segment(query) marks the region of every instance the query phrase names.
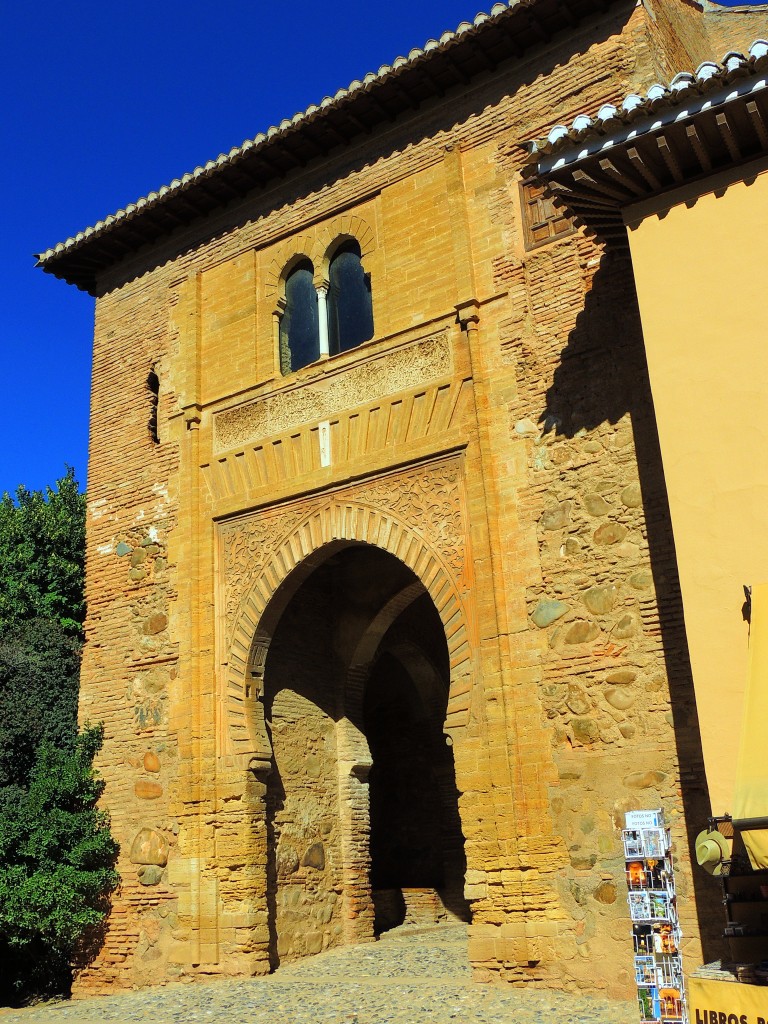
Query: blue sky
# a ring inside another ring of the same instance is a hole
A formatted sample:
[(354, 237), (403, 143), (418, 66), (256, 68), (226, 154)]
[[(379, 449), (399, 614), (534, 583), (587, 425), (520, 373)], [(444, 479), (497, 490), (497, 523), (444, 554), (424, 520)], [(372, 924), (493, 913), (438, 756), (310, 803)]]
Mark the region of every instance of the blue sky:
[(376, 4), (362, 0), (334, 0), (333, 5), (297, 0), (286, 3), (186, 0), (53, 3), (9, 3), (0, 30), (0, 94), (4, 99), (0, 125), (5, 145), (0, 170), (4, 203), (1, 223), (3, 254), (0, 301), (0, 391), (5, 427), (0, 453), (0, 493), (22, 484), (37, 489), (61, 476), (67, 463), (74, 466), (81, 484), (85, 483), (93, 299), (35, 268), (32, 256), (132, 201), (338, 89), (492, 5), (469, 0), (395, 0)]

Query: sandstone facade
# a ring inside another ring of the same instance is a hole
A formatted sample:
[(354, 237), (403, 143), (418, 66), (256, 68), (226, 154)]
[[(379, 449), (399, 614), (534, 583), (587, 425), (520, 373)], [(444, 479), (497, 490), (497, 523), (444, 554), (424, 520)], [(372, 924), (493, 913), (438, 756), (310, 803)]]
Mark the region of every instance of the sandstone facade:
[[(98, 274), (89, 485), (88, 616), (80, 716), (107, 723), (101, 763), (123, 876), (100, 954), (78, 981), (87, 990), (197, 975), (266, 972), (281, 959), (372, 937), (383, 921), (469, 919), (470, 956), (479, 978), (629, 993), (631, 950), (619, 826), (627, 808), (662, 806), (673, 829), (687, 964), (716, 953), (705, 926), (711, 893), (690, 871), (689, 842), (709, 812), (665, 491), (629, 258), (576, 230), (526, 249), (521, 193), (522, 141), (648, 84), (687, 44), (645, 6), (622, 1), (543, 44), (526, 46), (449, 93), (237, 200)], [(336, 243), (356, 239), (371, 286), (376, 333), (364, 345), (282, 376), (278, 340), (286, 268), (307, 256), (321, 285)], [(160, 383), (155, 438), (153, 402), (152, 372)]]

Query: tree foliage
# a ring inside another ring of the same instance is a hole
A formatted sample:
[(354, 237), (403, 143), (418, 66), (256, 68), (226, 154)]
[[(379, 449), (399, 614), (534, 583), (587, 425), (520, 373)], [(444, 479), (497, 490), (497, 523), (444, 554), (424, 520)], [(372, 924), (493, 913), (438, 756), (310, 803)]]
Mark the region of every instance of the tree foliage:
[(71, 748), (77, 731), (77, 716), (80, 644), (55, 620), (35, 618), (14, 624), (0, 635), (0, 788), (24, 786), (30, 776), (37, 749), (44, 740), (61, 749)]
[(83, 729), (68, 749), (61, 749), (46, 740), (39, 745), (26, 788), (0, 790), (0, 954), (6, 1001), (28, 994), (59, 994), (68, 988), (71, 966), (82, 949), (84, 938), (100, 924), (108, 907), (108, 896), (119, 880), (114, 867), (118, 848), (110, 833), (108, 817), (95, 806), (104, 784), (94, 776), (92, 764), (103, 738), (103, 729), (95, 727)]
[(48, 487), (43, 491), (31, 491), (20, 485), (14, 497), (6, 493), (0, 501), (0, 629), (34, 618), (43, 618), (58, 621), (65, 630), (75, 635), (80, 635), (85, 609), (84, 586), (85, 496), (80, 493), (73, 471), (70, 467), (54, 488)]
[(107, 912), (109, 895), (119, 881), (115, 869), (117, 845), (110, 835), (107, 817), (95, 807), (104, 785), (93, 771), (93, 760), (104, 738), (101, 726), (78, 730), (77, 715), (81, 634), (85, 608), (83, 590), (85, 500), (70, 469), (53, 487), (37, 493), (20, 486), (14, 499), (5, 493), (0, 503), (0, 965), (0, 1000), (9, 1001), (67, 992), (72, 968)]

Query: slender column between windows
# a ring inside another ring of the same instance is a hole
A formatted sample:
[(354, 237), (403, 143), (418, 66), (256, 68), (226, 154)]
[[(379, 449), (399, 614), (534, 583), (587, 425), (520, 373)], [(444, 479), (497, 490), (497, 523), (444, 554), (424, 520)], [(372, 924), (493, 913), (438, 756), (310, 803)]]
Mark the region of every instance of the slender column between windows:
[(329, 335), (327, 305), (327, 299), (328, 289), (324, 286), (317, 287), (319, 330), (319, 358), (325, 358), (329, 356)]

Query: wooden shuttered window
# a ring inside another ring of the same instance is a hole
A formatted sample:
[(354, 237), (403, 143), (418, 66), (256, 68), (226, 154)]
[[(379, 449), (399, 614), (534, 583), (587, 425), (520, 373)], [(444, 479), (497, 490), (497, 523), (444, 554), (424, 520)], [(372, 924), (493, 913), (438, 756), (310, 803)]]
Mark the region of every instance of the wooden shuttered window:
[(521, 182), (521, 197), (526, 249), (530, 249), (570, 233), (574, 230), (572, 222), (564, 211), (556, 208), (552, 197), (546, 197), (544, 193), (544, 185), (534, 181)]

